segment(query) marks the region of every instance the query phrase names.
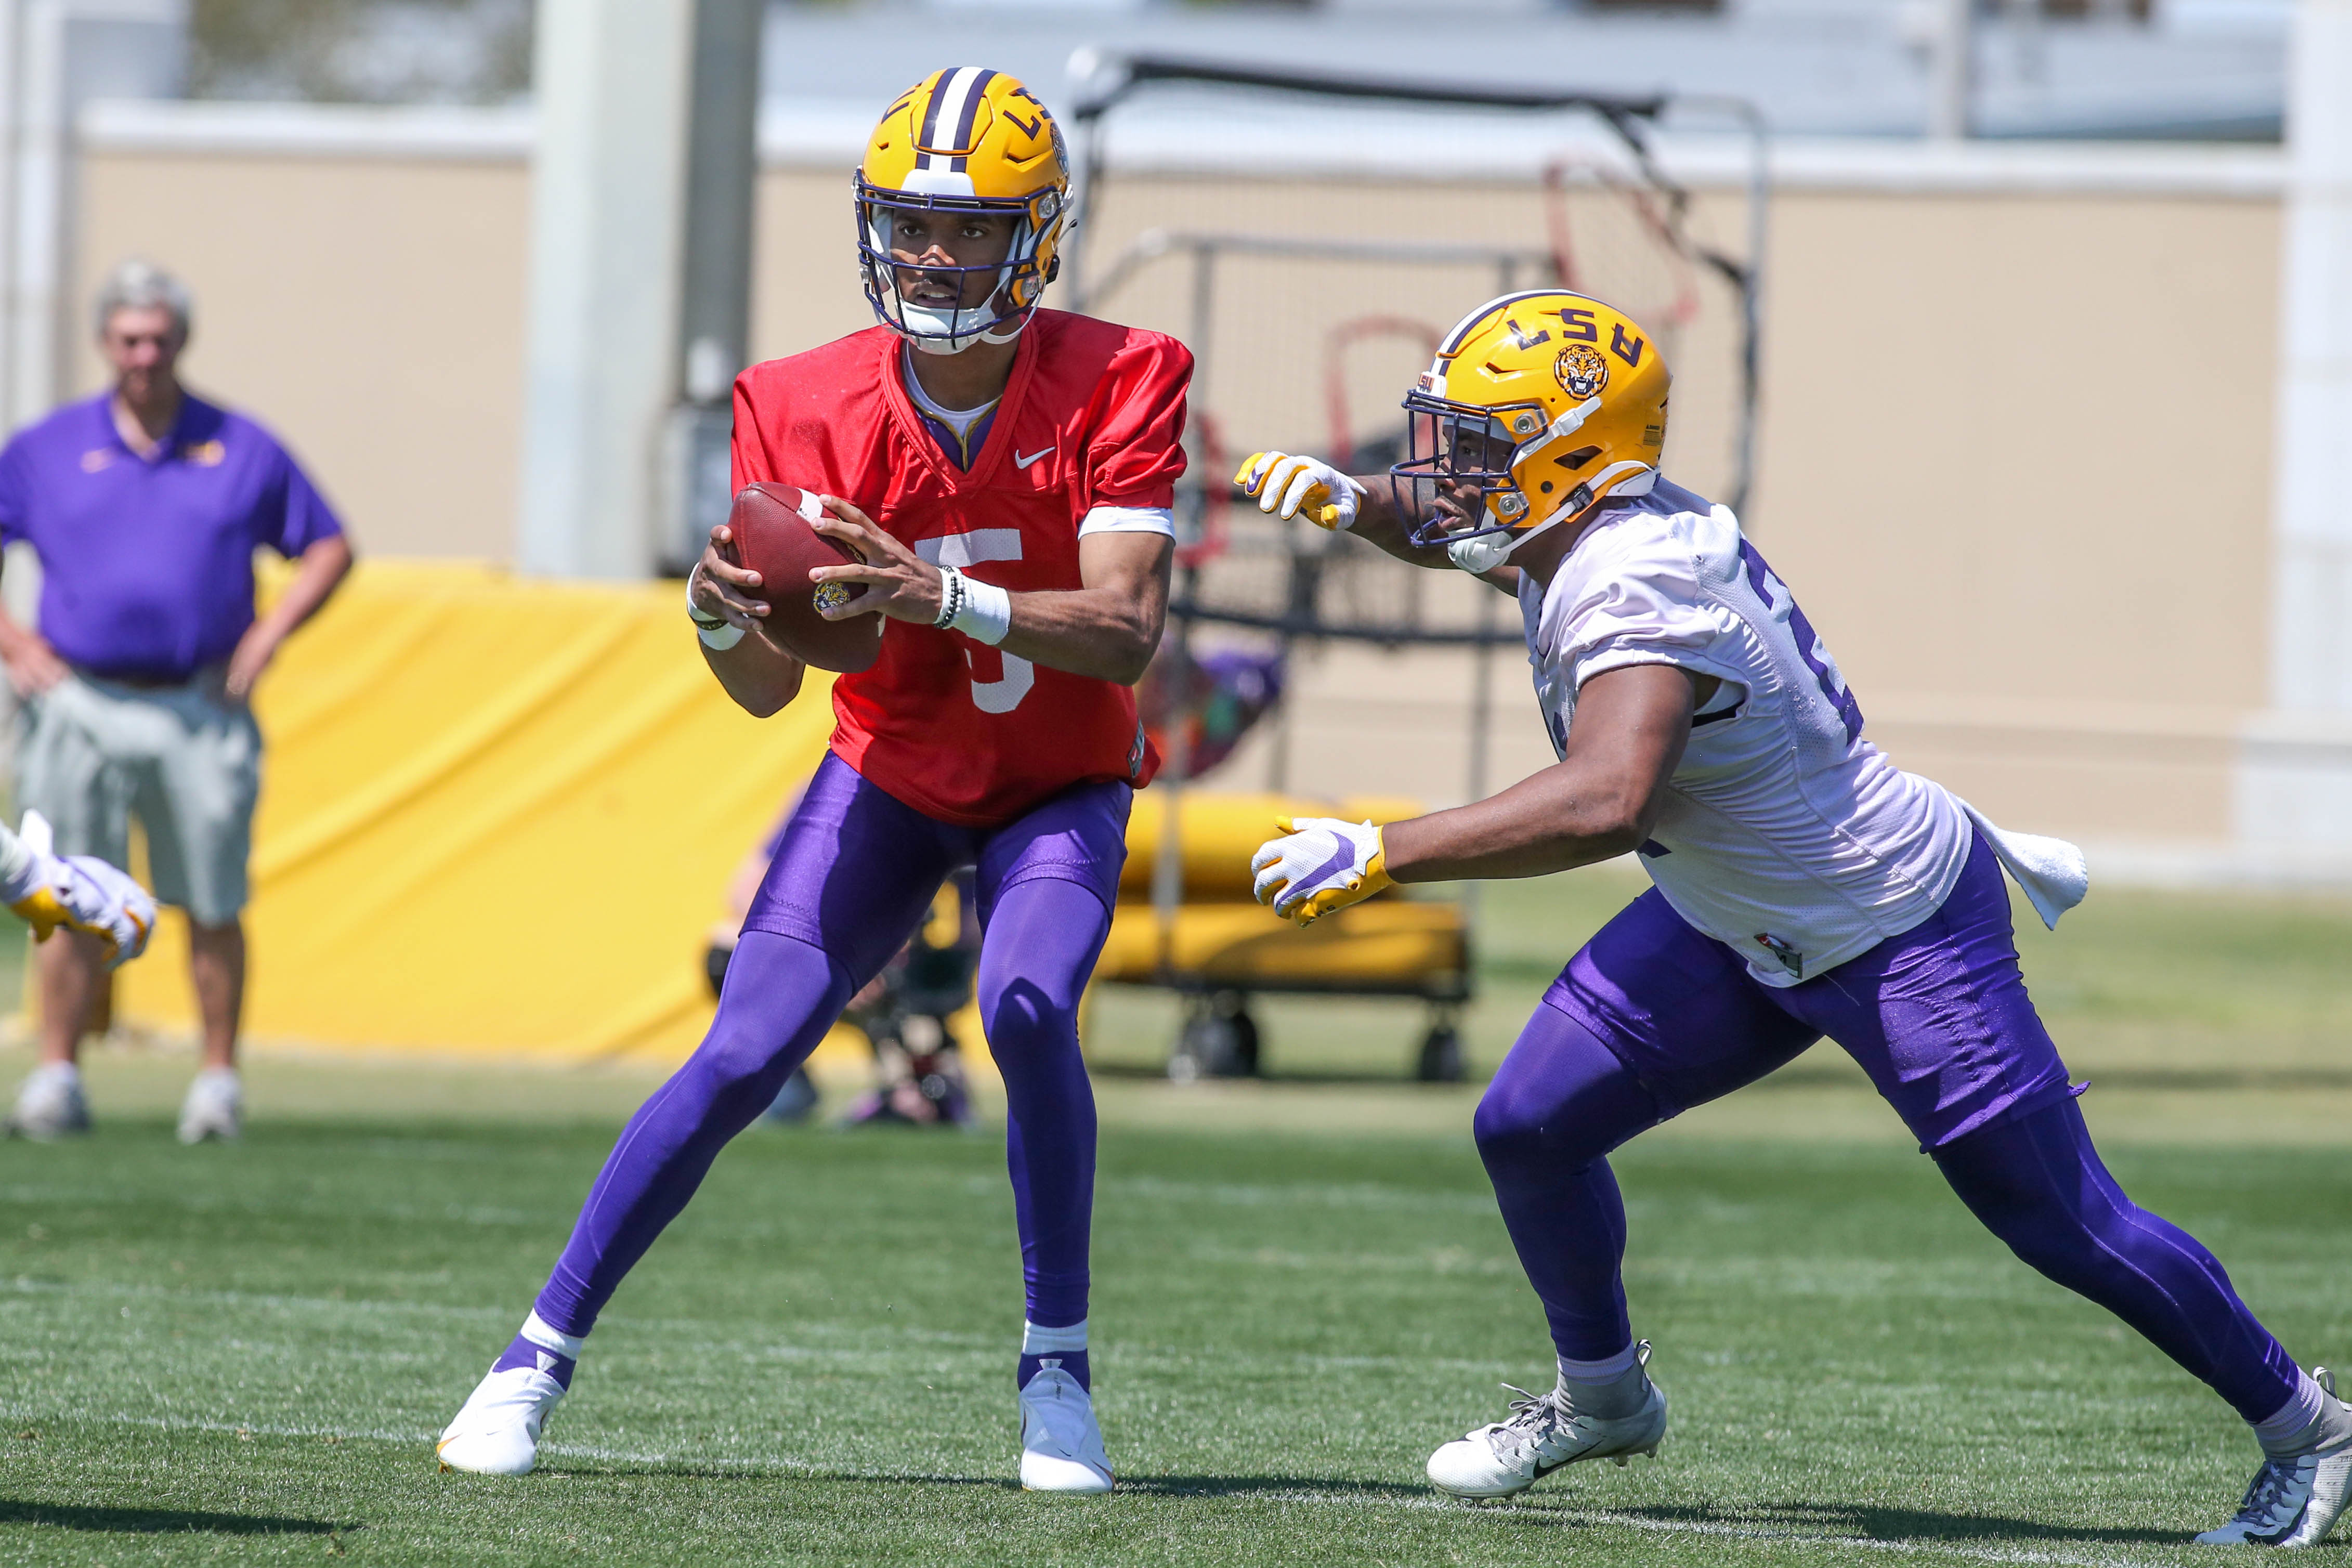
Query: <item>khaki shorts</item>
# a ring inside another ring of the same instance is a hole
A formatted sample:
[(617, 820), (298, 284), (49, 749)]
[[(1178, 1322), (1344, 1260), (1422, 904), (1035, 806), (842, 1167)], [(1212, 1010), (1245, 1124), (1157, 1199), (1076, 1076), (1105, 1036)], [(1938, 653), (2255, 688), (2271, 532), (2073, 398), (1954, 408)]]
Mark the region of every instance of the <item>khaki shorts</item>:
[(17, 805), (41, 812), (54, 826), (57, 853), (90, 855), (128, 868), (130, 819), (135, 813), (145, 833), (153, 890), (159, 902), (183, 908), (199, 925), (222, 925), (238, 914), (247, 900), (251, 824), (260, 785), (262, 739), (249, 709), (221, 695), (219, 670), (211, 668), (186, 686), (142, 689), (78, 673), (24, 704), (19, 716)]

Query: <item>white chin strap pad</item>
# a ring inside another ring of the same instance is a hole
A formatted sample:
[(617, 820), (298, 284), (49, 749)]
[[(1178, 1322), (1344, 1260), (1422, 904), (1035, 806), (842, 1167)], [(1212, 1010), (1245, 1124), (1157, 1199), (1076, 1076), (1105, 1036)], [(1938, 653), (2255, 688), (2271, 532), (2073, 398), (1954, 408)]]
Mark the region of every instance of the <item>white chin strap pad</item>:
[[(1457, 568), (1478, 575), (1503, 566), (1517, 549), (1571, 516), (1565, 505), (1537, 525), (1513, 533), (1493, 533), (1454, 542), (1447, 546), (1448, 557)], [(1659, 477), (1656, 468), (1630, 460), (1613, 464), (1596, 474), (1591, 482), (1603, 486), (1633, 471), (1601, 499), (1629, 499), (1645, 495), (1653, 489)]]
[(1447, 556), (1458, 569), (1475, 574), (1481, 574), (1495, 570), (1505, 563), (1520, 539), (1506, 533), (1494, 533), (1454, 542), (1447, 546)]

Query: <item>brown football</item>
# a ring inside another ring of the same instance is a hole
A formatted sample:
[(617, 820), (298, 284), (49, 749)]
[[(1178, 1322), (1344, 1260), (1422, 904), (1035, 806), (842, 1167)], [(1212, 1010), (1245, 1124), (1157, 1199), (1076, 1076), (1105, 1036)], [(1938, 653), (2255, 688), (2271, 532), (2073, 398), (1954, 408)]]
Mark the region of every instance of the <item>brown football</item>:
[(851, 548), (815, 531), (810, 523), (825, 515), (815, 495), (789, 485), (763, 481), (747, 485), (735, 498), (729, 520), (739, 563), (761, 574), (762, 585), (756, 593), (773, 607), (766, 624), (772, 638), (813, 666), (845, 674), (868, 669), (877, 659), (886, 618), (870, 613), (829, 621), (818, 610), (819, 598), (863, 593), (858, 584), (812, 584), (808, 574), (813, 568), (862, 560)]

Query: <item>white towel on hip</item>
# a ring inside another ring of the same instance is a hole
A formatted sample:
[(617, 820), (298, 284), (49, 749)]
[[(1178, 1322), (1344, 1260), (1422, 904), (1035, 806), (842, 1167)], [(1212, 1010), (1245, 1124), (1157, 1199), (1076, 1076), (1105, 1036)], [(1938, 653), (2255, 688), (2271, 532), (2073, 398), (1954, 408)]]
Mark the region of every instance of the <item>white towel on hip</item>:
[(2089, 876), (2085, 857), (2076, 845), (2059, 838), (2003, 831), (1966, 801), (1959, 801), (1963, 810), (2048, 927), (2053, 931), (2060, 916), (2082, 901), (2088, 890)]

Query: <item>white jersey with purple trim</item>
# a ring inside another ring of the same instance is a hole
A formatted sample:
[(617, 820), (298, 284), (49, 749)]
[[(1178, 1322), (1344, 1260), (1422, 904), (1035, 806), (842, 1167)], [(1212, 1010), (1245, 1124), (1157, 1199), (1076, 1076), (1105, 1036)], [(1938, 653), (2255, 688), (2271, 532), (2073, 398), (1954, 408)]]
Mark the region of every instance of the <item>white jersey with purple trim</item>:
[(1928, 918), (1950, 893), (1969, 855), (1971, 825), (1960, 803), (1938, 784), (1900, 770), (1862, 736), (1863, 716), (1834, 662), (1788, 590), (1743, 536), (1731, 511), (1662, 479), (1645, 498), (1610, 507), (1569, 552), (1546, 590), (1523, 573), (1519, 595), (1538, 697), (1557, 752), (1564, 752), (1580, 685), (1600, 673), (1634, 664), (1669, 663), (1723, 683), (1699, 710), (1651, 839), (1641, 849), (1645, 869), (1671, 906), (1695, 928), (1733, 946), (1760, 983), (1782, 988), (1817, 975)]

